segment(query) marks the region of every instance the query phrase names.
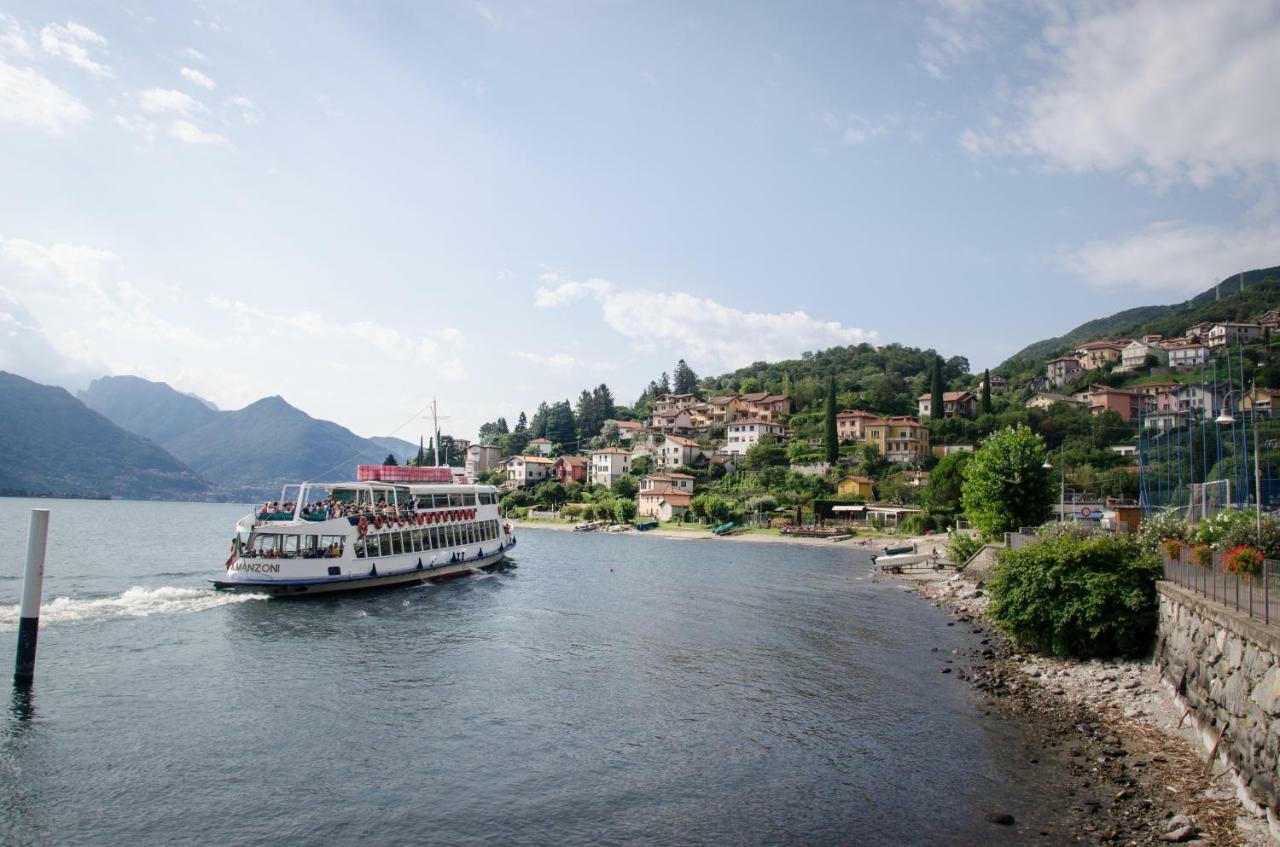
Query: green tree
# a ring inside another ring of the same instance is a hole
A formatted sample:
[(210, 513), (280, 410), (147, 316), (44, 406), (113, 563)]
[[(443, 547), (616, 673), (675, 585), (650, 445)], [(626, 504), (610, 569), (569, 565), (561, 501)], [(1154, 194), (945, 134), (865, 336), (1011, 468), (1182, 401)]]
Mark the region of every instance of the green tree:
[(985, 369), (981, 393), (980, 408), (980, 413), (984, 415), (992, 414), (992, 409), (990, 375), (989, 369)]
[(960, 511), (965, 467), (973, 457), (973, 453), (965, 451), (952, 453), (943, 457), (931, 472), (924, 490), (924, 501), (930, 512), (944, 518), (952, 518)]
[(938, 420), (943, 419), (945, 414), (944, 393), (944, 386), (942, 372), (942, 358), (935, 355), (931, 380), (931, 418)]
[(612, 491), (617, 497), (631, 499), (635, 498), (638, 492), (638, 484), (633, 476), (625, 473), (612, 483)]
[(517, 423), (513, 431), (515, 433), (524, 433), (528, 431), (528, 420), (524, 411), (521, 411), (518, 416)]
[(631, 461), (631, 473), (634, 475), (643, 476), (652, 472), (652, 457), (642, 454), (634, 457)]
[(679, 359), (673, 374), (673, 393), (678, 394), (696, 394), (698, 390), (698, 377), (684, 359)]
[(839, 445), (837, 433), (837, 410), (835, 377), (831, 376), (829, 380), (826, 405), (825, 434), (825, 457), (828, 464), (834, 465), (839, 459)]
[(545, 419), (544, 436), (553, 442), (567, 449), (575, 447), (577, 439), (577, 428), (572, 408), (568, 400), (563, 400), (547, 408)]
[(394, 454), (389, 453), (384, 459), (382, 463), (385, 466), (397, 466), (398, 462)]
[(785, 447), (774, 438), (770, 437), (764, 437), (755, 445), (748, 449), (744, 461), (744, 466), (751, 470), (759, 470), (770, 467), (786, 465), (788, 460)]
[(1050, 516), (1056, 493), (1048, 472), (1043, 466), (1046, 454), (1043, 440), (1027, 427), (1019, 426), (1004, 429), (989, 436), (965, 467), (961, 499), (964, 512), (975, 527), (988, 536), (994, 536), (1026, 526), (1038, 526)]

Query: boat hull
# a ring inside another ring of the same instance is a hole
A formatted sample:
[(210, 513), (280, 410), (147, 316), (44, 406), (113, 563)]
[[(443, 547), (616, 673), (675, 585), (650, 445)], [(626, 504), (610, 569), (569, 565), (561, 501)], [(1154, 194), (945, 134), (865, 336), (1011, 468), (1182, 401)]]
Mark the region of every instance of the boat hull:
[(383, 573), (309, 579), (253, 579), (211, 580), (215, 589), (245, 593), (264, 594), (273, 597), (303, 597), (414, 585), (426, 582), (464, 576), (480, 570), (487, 570), (502, 564), (506, 557), (506, 552), (514, 546), (514, 540), (505, 550), (460, 562), (430, 567), (415, 565), (399, 570), (389, 570)]

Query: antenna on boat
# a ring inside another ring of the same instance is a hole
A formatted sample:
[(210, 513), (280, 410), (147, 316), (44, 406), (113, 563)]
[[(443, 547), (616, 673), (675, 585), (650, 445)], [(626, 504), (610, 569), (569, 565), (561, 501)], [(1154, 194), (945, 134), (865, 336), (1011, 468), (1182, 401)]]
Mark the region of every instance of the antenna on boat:
[(437, 400), (433, 397), (429, 408), (431, 413), (430, 416), (433, 422), (433, 428), (435, 436), (433, 448), (434, 458), (434, 467), (440, 467), (439, 457), (440, 445), (440, 434), (439, 421), (449, 419), (448, 415), (442, 418), (438, 413)]

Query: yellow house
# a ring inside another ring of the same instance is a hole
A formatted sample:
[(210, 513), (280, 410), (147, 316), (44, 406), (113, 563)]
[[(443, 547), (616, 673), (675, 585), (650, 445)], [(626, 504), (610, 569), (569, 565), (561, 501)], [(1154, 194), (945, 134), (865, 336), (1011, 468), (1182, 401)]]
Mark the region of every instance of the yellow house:
[(863, 476), (849, 476), (840, 480), (837, 485), (837, 493), (841, 496), (863, 497), (869, 500), (873, 499), (873, 480)]
[(922, 461), (930, 452), (929, 435), (928, 428), (912, 417), (896, 417), (885, 420), (870, 421), (865, 424), (866, 442), (891, 461), (902, 463), (914, 463)]

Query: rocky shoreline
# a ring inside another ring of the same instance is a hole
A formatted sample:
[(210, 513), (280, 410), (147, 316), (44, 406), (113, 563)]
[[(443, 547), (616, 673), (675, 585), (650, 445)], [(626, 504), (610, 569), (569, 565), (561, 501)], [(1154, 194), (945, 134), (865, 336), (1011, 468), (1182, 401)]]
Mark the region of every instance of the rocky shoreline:
[[(1058, 768), (1057, 778), (1063, 782), (1061, 829), (1071, 843), (1107, 845), (1156, 845), (1174, 843), (1252, 847), (1274, 845), (1265, 823), (1247, 813), (1238, 801), (1227, 771), (1206, 764), (1189, 721), (1178, 709), (1154, 665), (1148, 661), (1072, 661), (1029, 655), (1017, 650), (983, 618), (988, 601), (981, 587), (957, 574), (916, 579), (909, 589), (926, 596), (953, 618), (947, 625), (968, 626), (981, 641), (966, 655), (940, 656), (939, 672), (963, 681), (985, 695), (994, 708), (1020, 722), (1033, 740), (1030, 762)], [(998, 813), (988, 816), (996, 825), (1015, 825)], [(1054, 843), (1046, 830), (1035, 843)]]

